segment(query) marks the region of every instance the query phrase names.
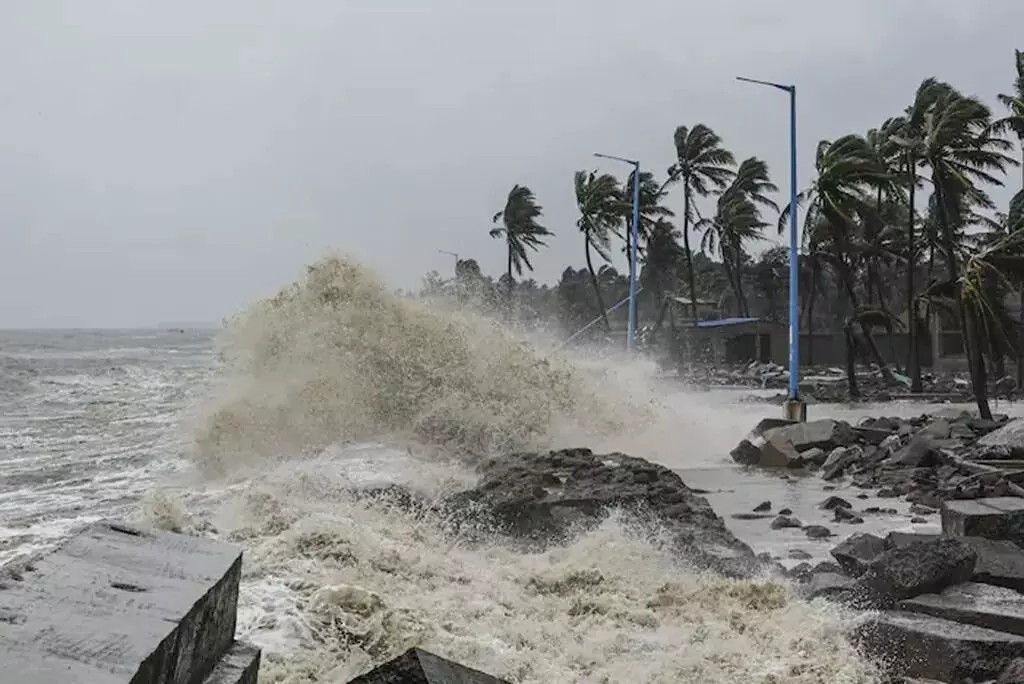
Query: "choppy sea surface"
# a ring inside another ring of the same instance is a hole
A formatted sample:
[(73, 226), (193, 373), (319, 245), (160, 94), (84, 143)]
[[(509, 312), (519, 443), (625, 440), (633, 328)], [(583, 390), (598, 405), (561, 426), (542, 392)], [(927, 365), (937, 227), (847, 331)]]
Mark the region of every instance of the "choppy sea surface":
[[(0, 331), (0, 564), (55, 543), (82, 524), (104, 518), (130, 518), (227, 539), (246, 547), (246, 575), (241, 599), (240, 632), (266, 649), (263, 682), (342, 682), (410, 644), (425, 644), (517, 682), (873, 682), (870, 664), (861, 663), (842, 639), (842, 620), (826, 608), (791, 599), (786, 588), (727, 582), (688, 570), (651, 538), (638, 539), (611, 517), (600, 529), (563, 548), (533, 555), (517, 554), (500, 546), (469, 548), (428, 521), (344, 497), (353, 483), (401, 482), (437, 493), (473, 479), (467, 469), (382, 442), (336, 443), (294, 459), (264, 460), (217, 479), (197, 472), (192, 455), (201, 407), (221, 371), (214, 353), (213, 332), (204, 330)], [(818, 503), (828, 494), (816, 478), (786, 478), (740, 471), (729, 462), (728, 451), (759, 418), (779, 410), (773, 406), (739, 402), (742, 392), (686, 392), (670, 383), (650, 381), (674, 418), (629, 444), (612, 445), (676, 468), (689, 485), (706, 489), (717, 512), (753, 547), (792, 562), (803, 551), (824, 559), (830, 544), (808, 540), (795, 530), (768, 531), (767, 521), (730, 519), (765, 500), (792, 508), (806, 522), (822, 521)], [(906, 403), (874, 407), (811, 407), (813, 416), (831, 415), (854, 421), (876, 412), (913, 415), (933, 408)], [(836, 528), (837, 534), (911, 527), (903, 503), (897, 515), (873, 517), (857, 530)]]

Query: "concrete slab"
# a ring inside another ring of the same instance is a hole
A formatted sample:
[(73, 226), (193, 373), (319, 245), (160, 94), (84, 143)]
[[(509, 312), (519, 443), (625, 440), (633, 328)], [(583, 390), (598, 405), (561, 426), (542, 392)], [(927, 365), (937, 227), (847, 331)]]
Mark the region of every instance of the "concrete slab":
[(507, 680), (502, 680), (482, 672), (475, 670), (420, 649), (413, 648), (390, 661), (361, 676), (351, 680), (349, 684), (508, 684)]
[(91, 526), (48, 555), (29, 565), (19, 580), (6, 582), (0, 593), (0, 672), (4, 681), (27, 684), (193, 684), (207, 674), (233, 642), (242, 551), (234, 547), (211, 540), (166, 533), (150, 533), (122, 524), (103, 523)]
[(261, 651), (256, 647), (247, 643), (236, 641), (216, 665), (211, 673), (203, 680), (203, 684), (256, 684), (261, 656)]
[(930, 615), (953, 621), (1017, 635), (1024, 636), (1024, 596), (1012, 590), (978, 583), (965, 583), (945, 590), (940, 594), (928, 594), (904, 601), (900, 605), (903, 610)]
[(958, 500), (944, 502), (941, 512), (943, 534), (951, 536), (985, 537), (990, 539), (1009, 540), (1024, 546), (1024, 499), (1015, 497), (1001, 497), (973, 500)]
[(866, 656), (880, 660), (891, 675), (934, 679), (945, 682), (976, 681), (996, 678), (1013, 659), (1024, 651), (1024, 637), (920, 614), (897, 611), (879, 613), (858, 626), (854, 635)]

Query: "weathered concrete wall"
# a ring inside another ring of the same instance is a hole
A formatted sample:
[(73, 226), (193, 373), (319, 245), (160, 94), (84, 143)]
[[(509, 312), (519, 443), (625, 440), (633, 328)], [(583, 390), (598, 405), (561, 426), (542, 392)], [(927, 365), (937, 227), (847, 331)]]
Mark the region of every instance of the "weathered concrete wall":
[[(260, 652), (233, 644), (242, 558), (240, 549), (216, 541), (166, 533), (154, 533), (115, 523), (93, 524), (53, 552), (27, 565), (0, 586), (0, 680), (23, 684), (197, 684), (212, 675), (226, 652), (237, 668), (224, 667), (215, 683), (254, 682)], [(229, 679), (235, 669), (243, 676), (251, 669), (250, 679)]]

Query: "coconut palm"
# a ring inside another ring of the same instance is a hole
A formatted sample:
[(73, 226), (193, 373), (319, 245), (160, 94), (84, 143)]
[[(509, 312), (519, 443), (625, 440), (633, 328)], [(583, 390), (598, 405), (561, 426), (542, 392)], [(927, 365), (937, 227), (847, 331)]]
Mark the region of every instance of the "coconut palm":
[[(996, 174), (1003, 174), (1007, 168), (1018, 163), (1008, 154), (1013, 145), (993, 130), (990, 109), (977, 98), (965, 96), (950, 86), (944, 84), (935, 88), (934, 98), (924, 120), (924, 164), (930, 169), (938, 227), (938, 240), (947, 271), (947, 283), (958, 283), (960, 279), (959, 267), (962, 262), (975, 268), (974, 277), (979, 279), (978, 273), (989, 273), (958, 251), (963, 242), (957, 239), (957, 230), (963, 228), (971, 219), (964, 211), (971, 208), (992, 209), (994, 204), (979, 184), (1002, 185), (1002, 181)], [(972, 382), (980, 410), (984, 402), (985, 388), (976, 386), (978, 381), (984, 381), (984, 359), (978, 335), (986, 320), (982, 312), (970, 308), (980, 302), (976, 289), (980, 282), (976, 280), (971, 287), (964, 286), (955, 289), (955, 311), (961, 324), (965, 350), (972, 369)]]
[(741, 315), (749, 315), (749, 309), (742, 289), (743, 277), (743, 265), (746, 258), (744, 244), (762, 239), (764, 229), (769, 225), (762, 220), (761, 207), (766, 207), (778, 212), (778, 205), (765, 193), (778, 191), (778, 187), (770, 181), (767, 165), (760, 159), (752, 157), (741, 162), (731, 183), (719, 193), (714, 216), (697, 222), (696, 228), (704, 233), (700, 249), (710, 255), (717, 252), (721, 258)]
[[(1022, 162), (1022, 189), (1024, 189), (1024, 51), (1015, 50), (1016, 77), (1014, 84), (1013, 92), (1009, 94), (998, 94), (998, 99), (1008, 110), (1008, 115), (992, 124), (994, 129), (999, 135), (1012, 132), (1016, 137), (1021, 148)], [(1017, 387), (1024, 387), (1024, 350), (1017, 356)], [(1024, 317), (1024, 285), (1019, 289), (1019, 316)]]
[(546, 246), (543, 238), (554, 235), (549, 230), (539, 223), (543, 208), (537, 204), (534, 193), (527, 187), (515, 184), (508, 195), (504, 208), (493, 216), (492, 223), (501, 225), (489, 231), (491, 237), (504, 239), (507, 247), (507, 304), (511, 313), (514, 284), (513, 272), (521, 276), (525, 267), (529, 271), (534, 270), (526, 248), (536, 251), (542, 246)]
[(705, 197), (715, 190), (724, 190), (735, 175), (735, 160), (733, 154), (722, 146), (722, 140), (713, 130), (703, 124), (698, 124), (691, 128), (679, 126), (673, 134), (677, 160), (668, 170), (669, 184), (681, 182), (683, 187), (684, 205), (682, 230), (691, 302), (691, 313), (693, 320), (697, 320), (696, 288), (692, 252), (689, 239), (690, 226), (695, 223), (695, 208), (693, 202), (695, 196)]
[[(855, 280), (855, 261), (863, 248), (860, 239), (864, 217), (872, 215), (873, 188), (893, 183), (885, 168), (879, 165), (877, 155), (864, 137), (851, 134), (832, 141), (821, 141), (816, 149), (815, 164), (818, 175), (812, 186), (797, 194), (797, 204), (807, 204), (803, 231), (806, 240), (815, 243), (815, 253), (829, 264), (855, 312), (862, 310)], [(886, 378), (891, 382), (893, 378), (872, 337), (870, 318), (860, 317), (853, 321), (860, 327), (869, 351)], [(781, 213), (779, 220), (779, 233), (785, 232), (791, 207), (787, 205)]]
[(599, 309), (599, 314), (607, 331), (611, 330), (592, 258), (592, 248), (606, 262), (610, 261), (609, 251), (611, 235), (616, 234), (622, 223), (622, 209), (623, 199), (618, 180), (611, 174), (599, 174), (595, 172), (576, 171), (574, 178), (575, 196), (580, 216), (576, 223), (584, 236), (586, 262)]

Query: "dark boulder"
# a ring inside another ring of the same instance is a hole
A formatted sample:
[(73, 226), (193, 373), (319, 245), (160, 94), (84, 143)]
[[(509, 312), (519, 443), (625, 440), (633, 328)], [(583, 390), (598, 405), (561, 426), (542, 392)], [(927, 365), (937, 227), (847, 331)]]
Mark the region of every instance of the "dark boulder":
[(626, 511), (640, 522), (657, 522), (670, 533), (680, 554), (695, 565), (735, 577), (747, 577), (760, 566), (752, 550), (729, 531), (721, 517), (715, 514), (707, 500), (690, 489), (674, 471), (644, 460), (617, 453), (597, 455), (588, 449), (579, 448), (541, 453), (516, 453), (485, 461), (478, 466), (480, 480), (476, 486), (447, 498), (443, 506), (464, 520), (479, 521), (481, 516), (500, 531), (513, 537), (540, 544), (559, 543), (569, 535), (598, 524), (612, 508)]
[(978, 556), (971, 546), (955, 539), (941, 538), (933, 541), (892, 548), (884, 552), (871, 562), (858, 582), (880, 595), (895, 599), (905, 599), (928, 593), (937, 593), (950, 586), (968, 581), (973, 575)]
[(508, 684), (507, 681), (468, 667), (417, 648), (413, 648), (367, 673), (349, 681), (350, 684)]

